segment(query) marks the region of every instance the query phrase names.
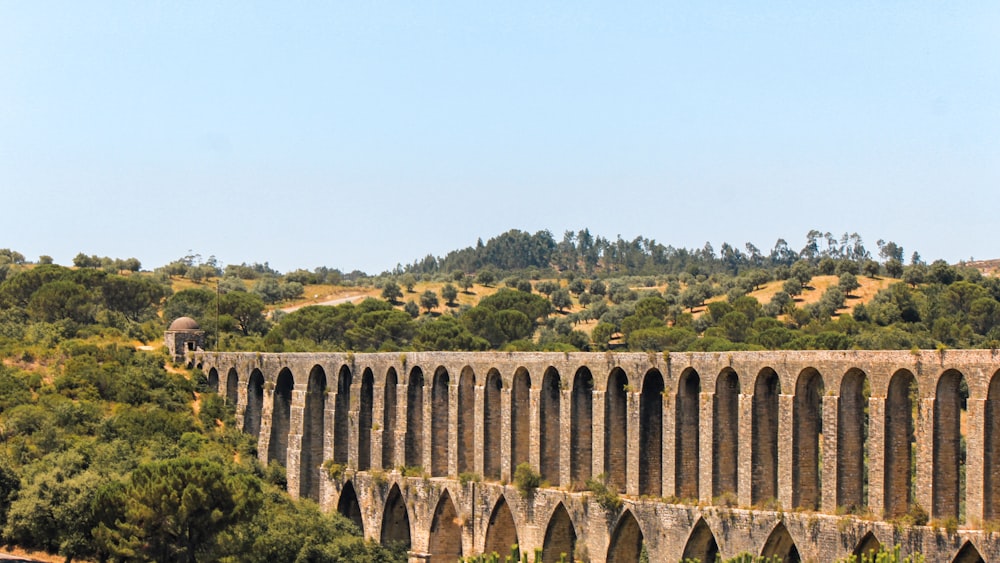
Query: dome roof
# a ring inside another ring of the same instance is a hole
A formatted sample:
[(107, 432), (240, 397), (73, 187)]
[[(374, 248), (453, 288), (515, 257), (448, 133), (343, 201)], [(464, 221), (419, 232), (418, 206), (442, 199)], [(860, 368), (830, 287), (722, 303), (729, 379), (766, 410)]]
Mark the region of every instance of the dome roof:
[(199, 324), (192, 318), (184, 316), (176, 319), (171, 323), (168, 329), (170, 331), (185, 331), (200, 330)]

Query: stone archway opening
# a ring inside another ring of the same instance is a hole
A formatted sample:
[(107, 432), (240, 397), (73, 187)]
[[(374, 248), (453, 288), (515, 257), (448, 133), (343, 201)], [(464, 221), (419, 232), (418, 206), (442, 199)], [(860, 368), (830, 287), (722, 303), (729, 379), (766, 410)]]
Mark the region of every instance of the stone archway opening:
[(313, 367), (309, 374), (303, 416), (304, 420), (301, 450), (300, 481), (300, 496), (319, 502), (320, 498), (320, 467), (324, 460), (324, 439), (325, 433), (327, 382), (326, 376), (322, 367), (317, 365)]
[(818, 371), (810, 367), (799, 374), (793, 401), (793, 434), (792, 507), (815, 511), (820, 505), (822, 485), (820, 463), (823, 456), (822, 423), (822, 403), (824, 392), (824, 382)]
[(475, 374), (471, 367), (467, 366), (461, 372), (458, 388), (458, 410), (457, 427), (458, 437), (456, 457), (458, 475), (474, 471), (475, 433), (475, 416), (476, 412), (475, 401)]
[(609, 377), (607, 390), (605, 396), (604, 471), (607, 478), (607, 486), (619, 492), (625, 491), (626, 483), (626, 470), (628, 454), (627, 430), (628, 426), (627, 395), (628, 380), (624, 371), (620, 368), (614, 368)]
[(699, 496), (699, 468), (700, 400), (701, 386), (699, 374), (693, 369), (687, 369), (681, 375), (677, 390), (675, 414), (675, 464), (674, 462), (676, 497), (696, 502)]
[(372, 438), (374, 395), (374, 376), (370, 368), (363, 370), (360, 397), (358, 427), (358, 469), (363, 471), (371, 468), (372, 462)]
[(448, 371), (443, 367), (438, 367), (434, 375), (431, 396), (433, 416), (431, 418), (431, 476), (446, 476), (449, 471), (449, 436), (450, 414), (450, 398), (449, 394), (450, 378)]
[(766, 541), (761, 552), (761, 557), (772, 557), (779, 558), (784, 563), (800, 563), (801, 559), (794, 541), (784, 524), (779, 522)]
[(398, 547), (407, 551), (411, 549), (411, 541), (410, 522), (405, 503), (398, 486), (394, 484), (386, 500), (382, 521), (380, 544), (391, 547)]
[(988, 391), (985, 407), (984, 438), (984, 519), (988, 521), (997, 521), (1000, 517), (1000, 370), (992, 376)]
[(570, 438), (571, 450), (570, 467), (572, 483), (582, 485), (592, 477), (593, 455), (593, 396), (594, 382), (590, 371), (585, 367), (578, 369), (574, 377), (570, 404), (571, 408), (571, 433)]
[(254, 369), (252, 372), (248, 381), (247, 392), (247, 404), (244, 413), (244, 421), (243, 428), (244, 432), (254, 437), (259, 439), (261, 425), (263, 402), (263, 395), (264, 379), (262, 374), (258, 369)]
[(226, 380), (226, 400), (230, 408), (235, 408), (238, 403), (239, 391), (239, 381), (238, 374), (235, 368), (231, 368), (228, 372)]
[(751, 503), (756, 505), (774, 503), (778, 495), (778, 424), (780, 381), (775, 371), (770, 368), (764, 368), (758, 375), (755, 383), (752, 404), (752, 429), (751, 452), (752, 461), (751, 482)]
[(502, 561), (508, 553), (513, 561), (520, 561), (519, 540), (515, 523), (512, 512), (504, 496), (500, 496), (491, 513), (486, 532), (484, 555), (496, 554)]
[(398, 380), (395, 368), (388, 368), (384, 382), (383, 397), (382, 436), (382, 453), (381, 464), (382, 468), (390, 470), (395, 468), (396, 462), (397, 405), (397, 388)]
[(876, 537), (872, 531), (868, 531), (862, 538), (852, 553), (852, 555), (859, 557), (866, 556), (870, 558), (874, 558), (874, 554), (878, 553), (882, 549), (882, 544)]
[(842, 380), (838, 405), (837, 444), (837, 507), (843, 507), (848, 512), (859, 510), (868, 505), (868, 469), (865, 455), (869, 447), (869, 429), (868, 400), (871, 394), (869, 380), (863, 371), (855, 369), (848, 372)]
[(717, 541), (712, 531), (703, 518), (699, 518), (688, 537), (681, 560), (698, 560), (704, 563), (715, 562), (719, 551)]
[(953, 563), (985, 563), (985, 560), (976, 548), (971, 541), (966, 541), (956, 555), (952, 562)]
[(542, 563), (558, 563), (563, 557), (567, 560), (572, 560), (575, 553), (577, 535), (571, 519), (564, 505), (559, 502), (548, 522), (544, 538), (542, 557)]
[(336, 395), (334, 405), (334, 425), (333, 458), (335, 463), (342, 464), (347, 464), (349, 459), (350, 433), (350, 392), (353, 378), (350, 368), (344, 364), (339, 371), (337, 381)]
[(496, 369), (492, 369), (488, 372), (484, 392), (484, 437), (483, 441), (484, 469), (484, 478), (498, 481), (501, 477), (501, 449), (500, 438), (502, 434), (501, 398), (503, 385), (501, 376)]
[(219, 393), (219, 376), (218, 372), (215, 368), (211, 368), (207, 376), (207, 383), (210, 390), (215, 393)]
[(662, 496), (663, 424), (663, 400), (664, 382), (662, 376), (658, 370), (652, 369), (645, 374), (640, 397), (640, 449), (643, 453), (639, 460), (639, 495)]
[(522, 367), (515, 372), (511, 393), (511, 463), (510, 468), (512, 475), (518, 464), (530, 462), (530, 418), (531, 414), (530, 397), (531, 379), (526, 369)]
[(272, 398), (273, 402), (270, 437), (268, 445), (268, 463), (274, 461), (287, 468), (287, 456), (290, 426), (291, 405), (294, 382), (291, 372), (286, 368), (279, 373), (274, 389)]
[(358, 529), (363, 537), (364, 534), (364, 527), (362, 513), (359, 501), (354, 487), (352, 481), (347, 481), (343, 486), (338, 501), (337, 508), (337, 512), (351, 521)]
[(885, 474), (884, 517), (890, 519), (906, 514), (914, 503), (914, 493), (912, 485), (913, 458), (916, 449), (915, 422), (915, 403), (918, 396), (918, 391), (915, 377), (907, 370), (900, 370), (895, 373), (890, 381), (886, 405), (885, 444)]
[(428, 544), (429, 548), (429, 563), (453, 563), (462, 559), (462, 535), (456, 508), (447, 489), (445, 488), (435, 509), (430, 529)]
[(406, 427), (404, 444), (405, 448), (404, 457), (406, 466), (415, 467), (423, 467), (423, 402), (424, 380), (422, 370), (418, 367), (414, 367), (410, 373), (407, 384)]
[(631, 511), (626, 510), (619, 519), (611, 538), (607, 556), (607, 563), (628, 563), (640, 561), (643, 548), (643, 535), (637, 521)]
[(561, 383), (560, 375), (556, 369), (550, 367), (544, 372), (540, 394), (539, 406), (540, 440), (540, 473), (543, 479), (556, 486), (560, 485), (560, 451), (563, 438), (560, 421)]
[(739, 408), (740, 385), (738, 375), (731, 369), (726, 369), (720, 373), (716, 383), (715, 394), (713, 400), (713, 477), (712, 492), (713, 498), (732, 496), (730, 504), (734, 504), (738, 490)]
[(964, 375), (955, 370), (947, 370), (939, 379), (936, 389), (934, 405), (933, 460), (933, 488), (932, 517), (939, 519), (954, 519), (961, 523), (965, 521), (965, 507), (960, 495), (965, 489), (965, 449), (962, 445), (966, 438), (962, 422), (967, 420), (967, 410), (968, 388)]

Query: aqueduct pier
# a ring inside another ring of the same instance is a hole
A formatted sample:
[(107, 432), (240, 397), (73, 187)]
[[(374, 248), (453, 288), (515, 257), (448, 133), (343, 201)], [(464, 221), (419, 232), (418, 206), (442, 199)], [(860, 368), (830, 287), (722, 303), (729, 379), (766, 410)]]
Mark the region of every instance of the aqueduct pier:
[[(529, 554), (540, 548), (547, 563), (565, 553), (594, 561), (635, 561), (644, 547), (652, 561), (676, 561), (686, 556), (708, 561), (744, 552), (782, 556), (787, 561), (828, 561), (882, 545), (901, 545), (904, 554), (920, 550), (930, 561), (1000, 561), (1000, 501), (1000, 354), (997, 350), (915, 351), (813, 351), (694, 353), (454, 353), (449, 352), (280, 354), (193, 352), (187, 358), (207, 374), (210, 385), (235, 405), (238, 425), (258, 437), (259, 457), (286, 466), (290, 494), (311, 498), (352, 518), (369, 538), (408, 545), (412, 561), (455, 561), (459, 556), (494, 551), (506, 555), (514, 543)], [(523, 492), (512, 483), (517, 465), (528, 462), (544, 479), (538, 490)], [(594, 494), (584, 483), (599, 478), (621, 496)], [(912, 525), (924, 514), (931, 525)]]

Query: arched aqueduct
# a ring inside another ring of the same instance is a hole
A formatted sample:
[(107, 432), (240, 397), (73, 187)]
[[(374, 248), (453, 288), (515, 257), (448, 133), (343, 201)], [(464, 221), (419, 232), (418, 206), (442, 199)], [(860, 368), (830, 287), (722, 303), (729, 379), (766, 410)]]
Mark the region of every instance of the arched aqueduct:
[[(313, 499), (352, 518), (369, 538), (406, 543), (412, 560), (450, 561), (474, 553), (542, 550), (546, 563), (567, 552), (595, 561), (634, 561), (644, 544), (651, 561), (728, 557), (744, 552), (824, 562), (881, 545), (901, 544), (903, 552), (921, 551), (929, 561), (1000, 561), (1000, 535), (989, 532), (1000, 520), (1000, 352), (993, 350), (941, 351), (814, 351), (703, 353), (480, 353), (280, 354), (197, 352), (188, 357), (207, 374), (211, 385), (236, 405), (238, 424), (259, 438), (259, 458), (285, 464), (291, 494)], [(514, 469), (524, 461), (537, 470), (546, 483), (527, 495), (512, 484)], [(583, 484), (599, 476), (622, 497), (621, 507), (601, 502)], [(909, 525), (923, 510), (932, 526)], [(328, 459), (339, 470), (332, 478), (321, 466)]]

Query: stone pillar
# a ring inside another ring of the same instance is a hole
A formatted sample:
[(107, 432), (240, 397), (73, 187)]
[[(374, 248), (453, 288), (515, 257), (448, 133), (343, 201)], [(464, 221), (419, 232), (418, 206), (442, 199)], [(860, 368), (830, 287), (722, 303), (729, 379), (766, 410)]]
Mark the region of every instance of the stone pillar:
[(713, 483), (714, 453), (713, 447), (714, 441), (714, 392), (701, 392), (700, 396), (699, 437), (699, 502), (706, 504), (712, 504)]
[(434, 376), (432, 373), (429, 379), (425, 373), (423, 389), (423, 422), (422, 427), (423, 433), (421, 459), (421, 463), (424, 473), (433, 475), (432, 469), (433, 449), (434, 385)]
[(676, 487), (676, 423), (677, 411), (676, 406), (677, 396), (667, 391), (661, 401), (662, 409), (662, 454), (661, 475), (662, 497), (679, 496)]
[(931, 398), (922, 398), (918, 400), (919, 407), (915, 430), (917, 451), (916, 458), (916, 495), (914, 501), (922, 506), (932, 519), (943, 516), (935, 513), (933, 503), (934, 485), (934, 439), (934, 410), (935, 400)]
[(269, 462), (268, 455), (272, 422), (273, 408), (274, 382), (265, 381), (262, 396), (261, 417), (260, 428), (258, 438), (258, 457), (262, 464), (266, 467)]
[(782, 508), (789, 510), (794, 510), (793, 501), (793, 485), (792, 472), (796, 462), (794, 453), (794, 402), (795, 396), (791, 394), (779, 394), (778, 401), (779, 410), (778, 417), (778, 433), (777, 499)]
[(348, 459), (347, 466), (351, 468), (358, 468), (359, 464), (360, 414), (360, 393), (361, 383), (358, 379), (349, 387), (348, 410), (348, 439), (347, 443), (348, 451)]
[(644, 454), (640, 450), (640, 394), (629, 390), (626, 394), (627, 404), (627, 418), (628, 422), (627, 433), (628, 446), (627, 451), (626, 480), (626, 493), (631, 496), (639, 496), (639, 459)]
[(473, 429), (473, 451), (469, 453), (473, 457), (472, 466), (472, 470), (481, 476), (485, 476), (484, 463), (485, 450), (487, 446), (485, 443), (485, 387), (481, 385), (476, 385), (473, 387), (474, 397), (474, 412), (467, 415), (472, 417)]
[[(461, 376), (457, 378), (450, 378), (448, 388), (448, 424), (447, 449), (448, 449), (447, 472), (448, 476), (457, 477), (459, 472), (457, 468), (458, 464), (457, 455), (459, 443), (465, 438), (459, 434), (458, 427), (459, 406), (458, 395), (458, 389)], [(465, 415), (474, 417), (475, 413), (465, 413)], [(432, 413), (432, 416), (441, 416), (441, 413)], [(472, 455), (472, 452), (468, 452), (467, 455)]]
[(288, 445), (286, 455), (286, 471), (287, 489), (292, 498), (299, 498), (302, 494), (300, 488), (300, 475), (302, 448), (302, 438), (304, 430), (304, 410), (306, 391), (306, 384), (297, 383), (293, 386), (290, 409), (289, 432), (287, 441)]
[(967, 402), (966, 459), (966, 522), (973, 523), (983, 521), (985, 513), (984, 509), (986, 500), (984, 496), (985, 442), (986, 400), (969, 398)]
[[(529, 459), (530, 463), (535, 470), (541, 472), (540, 458), (541, 454), (541, 450), (540, 404), (540, 385), (537, 387), (532, 387), (529, 392), (530, 406), (529, 410), (530, 426), (530, 438)], [(540, 382), (545, 379), (539, 379)]]
[(513, 479), (514, 467), (512, 467), (512, 459), (513, 453), (511, 449), (512, 423), (511, 416), (512, 412), (511, 401), (511, 388), (507, 386), (501, 389), (501, 412), (500, 451), (501, 455), (500, 464), (500, 473), (501, 480), (510, 483)]
[(738, 431), (740, 446), (738, 450), (738, 501), (740, 506), (749, 507), (752, 503), (752, 450), (753, 396), (741, 393), (739, 397), (739, 427)]
[[(241, 385), (237, 374), (238, 385), (237, 383), (237, 401), (235, 407), (236, 425), (239, 430), (243, 431), (245, 419), (245, 414), (248, 403), (248, 392), (249, 374), (243, 383)], [(228, 384), (228, 374), (227, 376), (227, 386)]]
[(869, 413), (868, 461), (868, 506), (874, 515), (881, 518), (885, 509), (885, 458), (887, 445), (886, 440), (886, 397), (873, 397), (868, 399)]
[(839, 396), (823, 396), (822, 403), (822, 411), (823, 421), (821, 441), (822, 465), (820, 510), (832, 514), (836, 512), (838, 482), (837, 478), (838, 454), (838, 429)]
[[(384, 385), (380, 386), (376, 385), (373, 388), (372, 420), (373, 428), (371, 434), (371, 467), (374, 469), (381, 469), (386, 470), (392, 468), (385, 468), (382, 463), (383, 457), (383, 445), (384, 441), (388, 435), (388, 431), (384, 426), (384, 407), (385, 389)], [(324, 444), (324, 458), (328, 458), (329, 455)]]
[[(572, 424), (572, 391), (560, 389), (559, 394), (560, 398), (559, 441), (559, 486), (568, 487), (571, 483), (571, 466), (573, 457), (571, 436), (574, 431)], [(552, 439), (552, 437), (547, 437), (547, 439)]]
[(607, 466), (605, 458), (606, 454), (605, 449), (605, 442), (606, 426), (608, 423), (605, 418), (605, 410), (606, 392), (595, 390), (592, 393), (592, 462), (591, 475), (595, 477), (604, 473)]
[(408, 425), (408, 385), (404, 382), (396, 384), (396, 394), (397, 398), (396, 402), (397, 414), (394, 436), (395, 443), (394, 450), (394, 467), (401, 467), (406, 465), (406, 429)]

